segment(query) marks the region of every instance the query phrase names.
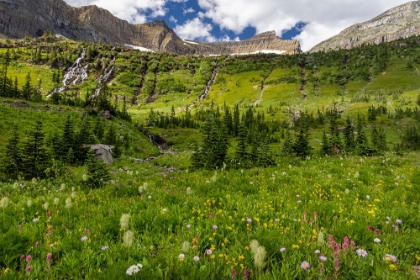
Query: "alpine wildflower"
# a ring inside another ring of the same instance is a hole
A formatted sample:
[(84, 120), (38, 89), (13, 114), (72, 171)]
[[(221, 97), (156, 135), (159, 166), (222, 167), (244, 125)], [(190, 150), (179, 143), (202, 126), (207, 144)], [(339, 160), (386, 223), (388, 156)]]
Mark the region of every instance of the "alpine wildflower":
[(327, 261), (327, 257), (326, 257), (323, 255), (322, 254), (319, 258), (322, 262), (326, 262)]
[(188, 252), (188, 251), (190, 248), (190, 243), (188, 241), (184, 241), (182, 245), (182, 251), (184, 252)]
[(65, 201), (65, 208), (71, 208), (72, 206), (72, 201), (71, 197), (67, 197)]
[(133, 243), (134, 235), (132, 231), (129, 230), (125, 232), (123, 236), (123, 244), (127, 247), (131, 247)]
[(7, 197), (3, 197), (0, 201), (0, 208), (7, 208), (7, 207), (9, 203), (9, 198)]
[(394, 264), (397, 260), (397, 258), (393, 255), (389, 254), (385, 254), (384, 259), (384, 261), (389, 262), (393, 262)]
[(183, 254), (179, 254), (178, 257), (179, 260), (182, 261), (185, 259), (185, 255)]
[(303, 270), (308, 270), (310, 268), (310, 264), (306, 261), (303, 261), (300, 266)]
[(140, 264), (130, 266), (127, 270), (126, 273), (127, 274), (131, 276), (132, 275), (138, 273), (143, 266), (143, 265), (139, 263)]
[(80, 239), (80, 241), (85, 242), (89, 239), (87, 236), (82, 236)]
[(129, 228), (130, 214), (123, 214), (120, 219), (120, 225), (122, 230), (127, 230)]
[(266, 251), (264, 247), (263, 246), (259, 246), (256, 251), (254, 255), (254, 265), (259, 268), (263, 268), (262, 267), (264, 263), (264, 259), (266, 258)]
[(364, 250), (359, 248), (359, 249), (356, 250), (357, 255), (364, 258), (367, 256), (367, 252)]
[(280, 250), (280, 253), (282, 253), (286, 251), (286, 248), (282, 247), (284, 248), (280, 248), (279, 252)]

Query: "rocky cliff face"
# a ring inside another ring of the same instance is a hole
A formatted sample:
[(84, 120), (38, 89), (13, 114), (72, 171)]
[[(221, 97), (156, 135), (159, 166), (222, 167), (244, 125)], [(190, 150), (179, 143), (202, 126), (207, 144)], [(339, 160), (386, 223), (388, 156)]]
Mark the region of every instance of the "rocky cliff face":
[(21, 38), (27, 35), (34, 36), (40, 36), (46, 31), (52, 31), (70, 39), (80, 39), (92, 42), (101, 41), (111, 43), (127, 44), (146, 48), (158, 52), (165, 51), (180, 54), (201, 54), (205, 55), (216, 54), (245, 53), (268, 50), (274, 50), (289, 54), (300, 52), (300, 46), (298, 41), (283, 41), (272, 32), (267, 32), (256, 36), (248, 40), (240, 42), (212, 43), (188, 43), (179, 38), (172, 29), (168, 27), (164, 21), (157, 21), (150, 23), (134, 25), (115, 17), (109, 12), (96, 6), (89, 6), (77, 8), (69, 6), (62, 0), (0, 0), (0, 36), (15, 38)]
[(387, 42), (420, 34), (420, 0), (419, 1), (409, 2), (391, 9), (369, 21), (351, 26), (335, 36), (319, 44), (310, 50), (310, 52), (325, 51), (340, 49), (349, 49), (366, 44), (378, 44), (383, 42)]

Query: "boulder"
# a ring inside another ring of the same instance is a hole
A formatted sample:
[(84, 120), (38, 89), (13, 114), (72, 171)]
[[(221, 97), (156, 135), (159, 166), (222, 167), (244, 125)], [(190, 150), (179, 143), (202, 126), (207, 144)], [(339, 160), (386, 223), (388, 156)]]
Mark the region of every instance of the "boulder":
[(112, 146), (101, 144), (97, 144), (93, 145), (85, 145), (83, 146), (88, 147), (93, 150), (94, 154), (96, 159), (101, 159), (107, 164), (112, 164), (113, 162), (113, 157), (111, 153), (114, 146)]

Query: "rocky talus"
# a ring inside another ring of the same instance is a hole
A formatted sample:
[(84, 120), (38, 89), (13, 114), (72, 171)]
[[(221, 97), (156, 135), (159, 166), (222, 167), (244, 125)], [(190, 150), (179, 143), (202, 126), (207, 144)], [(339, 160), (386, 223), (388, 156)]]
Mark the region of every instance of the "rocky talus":
[(79, 39), (91, 42), (117, 43), (123, 45), (131, 45), (146, 48), (156, 52), (170, 52), (178, 54), (191, 54), (206, 55), (215, 54), (248, 53), (267, 50), (274, 50), (288, 54), (300, 52), (299, 42), (294, 40), (288, 41), (282, 40), (272, 32), (267, 32), (256, 36), (248, 40), (237, 42), (211, 43), (185, 42), (162, 20), (144, 24), (138, 24), (134, 25), (115, 17), (108, 11), (94, 5), (77, 8), (68, 5), (62, 0), (0, 0), (0, 37), (21, 38), (27, 35), (34, 36), (42, 36), (47, 30), (71, 39)]
[(338, 49), (349, 49), (366, 44), (378, 44), (384, 42), (388, 42), (420, 34), (420, 1), (413, 1), (396, 7), (389, 10), (373, 19), (360, 24), (356, 24), (344, 30), (337, 35), (319, 44), (310, 50), (311, 52), (337, 50)]

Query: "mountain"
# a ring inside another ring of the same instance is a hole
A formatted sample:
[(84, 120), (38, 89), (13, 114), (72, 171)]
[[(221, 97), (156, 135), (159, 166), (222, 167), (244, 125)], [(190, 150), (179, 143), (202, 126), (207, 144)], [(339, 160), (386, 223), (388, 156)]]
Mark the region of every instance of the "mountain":
[(356, 24), (344, 30), (337, 35), (317, 45), (310, 50), (310, 52), (325, 51), (341, 49), (349, 49), (366, 44), (376, 44), (393, 41), (402, 38), (406, 38), (411, 36), (420, 34), (420, 1), (413, 1), (396, 7), (389, 10), (371, 20), (362, 23)]
[(91, 42), (98, 42), (117, 43), (123, 45), (130, 45), (149, 49), (156, 52), (170, 52), (178, 54), (196, 54), (200, 55), (266, 52), (292, 54), (300, 52), (300, 43), (295, 40), (288, 41), (279, 39), (273, 31), (260, 34), (248, 40), (236, 42), (218, 42), (214, 43), (186, 41), (182, 40), (164, 21), (160, 20), (149, 23), (134, 25), (115, 17), (108, 11), (94, 5), (77, 8), (68, 5), (62, 0), (0, 0), (0, 37), (21, 38), (27, 35), (34, 36), (42, 36), (47, 30), (71, 39), (79, 39)]

